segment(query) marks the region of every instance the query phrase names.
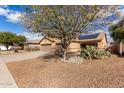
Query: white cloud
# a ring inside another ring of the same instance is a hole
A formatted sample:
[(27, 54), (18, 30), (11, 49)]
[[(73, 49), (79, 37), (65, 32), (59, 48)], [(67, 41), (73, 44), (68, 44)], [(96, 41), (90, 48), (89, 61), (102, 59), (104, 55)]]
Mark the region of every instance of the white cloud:
[(32, 40), (41, 39), (43, 37), (41, 35), (34, 33), (36, 34), (32, 33), (25, 32), (17, 35), (24, 35), (27, 39), (28, 40)]
[(20, 21), (21, 13), (20, 12), (11, 10), (6, 7), (0, 6), (0, 14), (1, 16), (5, 16), (6, 18), (7, 23), (8, 22), (15, 23), (19, 23)]
[(18, 12), (14, 13), (11, 13), (7, 16), (6, 17), (8, 22), (16, 23), (20, 22), (20, 20), (21, 14)]
[(10, 10), (6, 9), (0, 7), (0, 15), (4, 16), (8, 16), (7, 15), (9, 11)]

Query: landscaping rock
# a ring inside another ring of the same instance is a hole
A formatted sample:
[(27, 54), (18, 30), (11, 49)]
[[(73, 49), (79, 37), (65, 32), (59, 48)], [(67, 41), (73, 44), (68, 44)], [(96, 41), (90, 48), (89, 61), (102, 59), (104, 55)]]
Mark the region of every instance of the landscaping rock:
[(79, 56), (71, 56), (73, 57), (69, 57), (66, 61), (63, 61), (69, 63), (74, 63), (79, 64), (83, 63), (83, 58), (82, 58)]

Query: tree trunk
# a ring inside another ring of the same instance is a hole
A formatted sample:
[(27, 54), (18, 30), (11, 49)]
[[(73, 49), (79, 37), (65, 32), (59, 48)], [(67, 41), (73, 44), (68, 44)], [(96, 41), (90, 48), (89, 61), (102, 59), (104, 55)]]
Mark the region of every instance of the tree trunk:
[(7, 52), (9, 47), (8, 45), (7, 45), (6, 44)]
[(67, 57), (67, 53), (66, 49), (62, 52), (64, 52), (63, 55), (63, 60), (66, 61)]
[(123, 46), (122, 42), (120, 42), (119, 47), (119, 55), (122, 56), (122, 55), (123, 49), (122, 51)]

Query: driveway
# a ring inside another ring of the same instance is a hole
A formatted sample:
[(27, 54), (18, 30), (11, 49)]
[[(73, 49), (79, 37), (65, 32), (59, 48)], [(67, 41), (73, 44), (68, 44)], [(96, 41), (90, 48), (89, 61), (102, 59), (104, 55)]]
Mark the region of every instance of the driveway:
[(5, 62), (10, 62), (19, 61), (23, 60), (30, 59), (45, 55), (46, 53), (47, 55), (47, 53), (39, 51), (35, 51), (35, 52), (19, 53), (4, 55), (0, 55), (0, 88), (17, 88), (17, 85), (11, 74), (5, 64)]
[(0, 62), (10, 62), (23, 60), (35, 58), (41, 56), (46, 55), (44, 54), (48, 54), (46, 52), (38, 51), (33, 51), (33, 52), (19, 53), (12, 54), (6, 55), (0, 55)]

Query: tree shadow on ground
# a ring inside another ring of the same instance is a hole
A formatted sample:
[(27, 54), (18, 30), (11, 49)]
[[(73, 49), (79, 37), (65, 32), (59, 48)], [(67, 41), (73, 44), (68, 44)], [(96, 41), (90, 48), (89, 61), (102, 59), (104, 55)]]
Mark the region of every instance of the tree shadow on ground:
[(37, 57), (40, 58), (42, 60), (44, 60), (44, 62), (57, 62), (59, 59), (59, 57), (53, 54), (48, 54), (43, 56)]

